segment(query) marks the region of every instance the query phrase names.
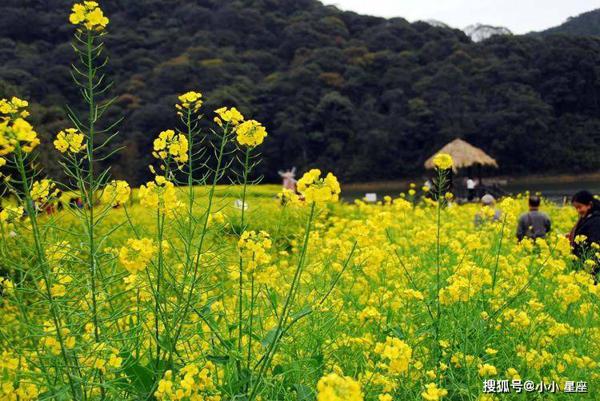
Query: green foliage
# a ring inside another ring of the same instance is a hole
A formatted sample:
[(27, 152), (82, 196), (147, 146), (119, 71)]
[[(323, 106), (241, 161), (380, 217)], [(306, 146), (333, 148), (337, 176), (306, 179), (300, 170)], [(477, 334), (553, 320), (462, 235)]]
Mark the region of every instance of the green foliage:
[[(295, 165), (302, 171), (316, 165), (349, 181), (392, 179), (421, 172), (423, 160), (448, 141), (460, 136), (496, 157), (505, 173), (579, 171), (600, 169), (600, 69), (600, 39), (591, 37), (547, 36), (495, 37), (477, 45), (459, 31), (396, 18), (388, 20), (340, 11), (314, 0), (195, 0), (147, 0), (140, 2), (105, 0), (102, 5), (112, 22), (106, 40), (111, 63), (106, 72), (115, 83), (112, 93), (120, 97), (106, 115), (108, 121), (125, 114), (116, 146), (124, 146), (124, 151), (110, 161), (114, 175), (137, 185), (150, 178), (144, 166), (150, 162), (151, 141), (158, 132), (176, 125), (171, 109), (179, 92), (202, 87), (207, 99), (205, 114), (222, 105), (236, 106), (244, 113), (265, 123), (270, 135), (256, 173), (277, 182), (277, 170)], [(0, 6), (0, 96), (20, 95), (34, 103), (33, 121), (46, 144), (67, 123), (55, 104), (75, 104), (79, 94), (70, 86), (69, 65), (75, 60), (68, 42), (73, 29), (67, 23), (69, 1), (28, 2), (4, 0)], [(59, 174), (55, 159), (40, 159), (47, 172)], [(580, 34), (595, 33), (585, 29), (563, 31)]]
[(600, 9), (596, 9), (570, 18), (564, 23), (559, 26), (540, 32), (541, 35), (556, 34), (581, 35), (587, 35), (600, 36)]

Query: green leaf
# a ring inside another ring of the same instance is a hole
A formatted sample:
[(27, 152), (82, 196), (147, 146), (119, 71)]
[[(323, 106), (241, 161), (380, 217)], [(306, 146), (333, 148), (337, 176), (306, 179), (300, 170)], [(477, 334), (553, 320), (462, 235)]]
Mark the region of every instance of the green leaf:
[(278, 365), (274, 366), (273, 370), (273, 374), (274, 376), (283, 374), (284, 372), (283, 365), (282, 367), (279, 363)]
[(314, 401), (315, 397), (315, 395), (310, 387), (307, 386), (302, 384), (294, 384), (293, 387), (297, 394), (297, 401)]
[(309, 314), (313, 311), (311, 306), (306, 306), (299, 311), (295, 313), (290, 315), (291, 319), (294, 321), (300, 320), (300, 319)]
[(131, 383), (138, 392), (143, 394), (147, 394), (152, 391), (154, 384), (154, 372), (146, 367), (140, 365), (139, 361), (132, 358), (130, 362), (126, 363), (123, 370), (128, 377)]
[(170, 336), (162, 335), (160, 336), (159, 337), (159, 341), (160, 347), (164, 350), (171, 352), (175, 352), (175, 345), (172, 338)]
[(210, 361), (216, 364), (223, 365), (227, 364), (229, 362), (230, 358), (229, 356), (225, 355), (208, 355), (207, 358)]
[(266, 335), (264, 339), (261, 341), (261, 345), (266, 348), (267, 348), (272, 344), (275, 339), (277, 331), (277, 328), (272, 328), (274, 329), (269, 330)]
[(277, 309), (278, 305), (277, 293), (275, 291), (269, 290), (269, 293), (268, 293), (270, 300), (272, 306), (276, 309)]

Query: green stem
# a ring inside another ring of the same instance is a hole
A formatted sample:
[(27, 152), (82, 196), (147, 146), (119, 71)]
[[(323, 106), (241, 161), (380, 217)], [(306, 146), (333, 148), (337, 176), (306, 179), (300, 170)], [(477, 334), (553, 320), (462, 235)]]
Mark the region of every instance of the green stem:
[(23, 154), (19, 145), (16, 149), (16, 160), (19, 173), (21, 177), (25, 199), (25, 207), (31, 223), (36, 252), (40, 265), (43, 277), (47, 297), (50, 304), (50, 310), (60, 347), (62, 356), (65, 363), (69, 385), (74, 400), (78, 400), (80, 392), (76, 389), (70, 369), (70, 359), (67, 353), (64, 339), (61, 331), (62, 327), (60, 320), (58, 308), (51, 292), (49, 267), (41, 241), (41, 235), (37, 221), (37, 217), (30, 191), (24, 164)]
[(440, 300), (441, 280), (440, 274), (441, 264), (441, 247), (440, 243), (441, 229), (441, 212), (443, 187), (445, 184), (445, 174), (442, 170), (438, 170), (438, 196), (437, 209), (436, 232), (436, 316), (435, 323), (436, 359), (436, 369), (438, 381), (441, 382), (440, 375), (440, 370), (441, 346), (439, 342), (440, 332), (441, 308)]
[(250, 371), (252, 350), (253, 321), (254, 314), (253, 312), (255, 304), (255, 283), (254, 274), (255, 273), (251, 272), (251, 287), (250, 306), (249, 315), (248, 334), (247, 357), (247, 370)]
[(494, 267), (492, 283), (492, 294), (494, 293), (497, 277), (497, 272), (499, 264), (499, 259), (501, 251), (503, 239), (504, 239), (504, 232), (506, 224), (506, 214), (503, 219), (498, 247), (496, 254), (495, 267)]
[[(217, 155), (217, 164), (208, 197), (208, 202), (200, 238), (198, 245), (196, 249), (194, 264), (194, 269), (192, 277), (192, 281), (183, 310), (177, 321), (175, 333), (172, 343), (172, 348), (175, 349), (189, 311), (196, 284), (198, 271), (208, 225), (208, 222), (212, 208), (215, 193), (222, 166), (225, 147), (227, 143), (228, 137), (227, 127), (221, 139), (221, 143)], [(169, 353), (169, 360), (172, 360), (172, 349)]]
[(95, 235), (94, 196), (95, 188), (94, 165), (94, 145), (96, 114), (95, 110), (94, 89), (94, 73), (92, 52), (93, 44), (93, 35), (89, 30), (87, 33), (87, 43), (86, 50), (88, 73), (87, 91), (89, 107), (88, 116), (87, 158), (88, 164), (87, 200), (89, 213), (88, 218), (89, 263), (91, 279), (92, 305), (92, 311), (94, 326), (94, 335), (96, 343), (100, 341), (99, 336), (97, 305), (96, 270), (97, 269), (95, 255)]
[(188, 109), (186, 123), (188, 138), (188, 189), (189, 193), (188, 226), (188, 234), (189, 238), (188, 253), (191, 246), (193, 235), (193, 209), (195, 197), (194, 189), (193, 184), (193, 152), (192, 147), (193, 135), (191, 125), (191, 116), (192, 112), (191, 109)]
[[(243, 264), (243, 260), (240, 254), (239, 261), (238, 292), (238, 353), (241, 359), (242, 353), (243, 325), (243, 275), (244, 271)], [(245, 231), (244, 221), (245, 213), (248, 174), (249, 170), (248, 163), (251, 149), (247, 147), (245, 154), (243, 177), (243, 188), (242, 197), (241, 212), (240, 235)], [(238, 374), (238, 376), (241, 375), (241, 364), (239, 358), (236, 363)], [(249, 354), (247, 358), (251, 358)]]
[(157, 230), (158, 254), (156, 284), (155, 309), (154, 314), (155, 331), (156, 351), (156, 368), (158, 369), (160, 362), (160, 353), (161, 349), (160, 342), (160, 334), (159, 321), (161, 296), (160, 292), (161, 284), (161, 280), (163, 272), (163, 247), (162, 243), (163, 239), (163, 227), (164, 219), (160, 211), (160, 206), (157, 211)]
[(292, 304), (301, 276), (307, 251), (311, 228), (312, 221), (315, 213), (315, 204), (314, 201), (311, 205), (310, 214), (305, 229), (305, 233), (302, 250), (290, 289), (288, 293), (284, 307), (280, 315), (274, 338), (269, 347), (262, 362), (256, 381), (253, 385), (248, 401), (253, 401), (257, 394), (258, 388), (261, 383), (264, 373), (270, 364), (280, 342), (282, 331), (289, 317), (289, 310)]

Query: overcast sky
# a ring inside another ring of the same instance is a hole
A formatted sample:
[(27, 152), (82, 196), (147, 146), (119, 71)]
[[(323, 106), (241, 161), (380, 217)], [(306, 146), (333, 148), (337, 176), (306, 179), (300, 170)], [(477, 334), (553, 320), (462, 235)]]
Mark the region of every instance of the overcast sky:
[(326, 4), (332, 4), (341, 9), (353, 11), (364, 14), (388, 17), (403, 17), (410, 21), (435, 19), (457, 28), (463, 28), (474, 23), (479, 23), (507, 27), (514, 33), (519, 34), (541, 30), (561, 24), (568, 18), (600, 7), (600, 0), (321, 0)]

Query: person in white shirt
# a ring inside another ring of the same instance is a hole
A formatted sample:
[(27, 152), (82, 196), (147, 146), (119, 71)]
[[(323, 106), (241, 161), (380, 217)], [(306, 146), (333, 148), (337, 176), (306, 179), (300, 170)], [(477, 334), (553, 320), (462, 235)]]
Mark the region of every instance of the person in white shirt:
[(469, 202), (473, 201), (473, 200), (475, 196), (475, 189), (476, 185), (475, 181), (472, 178), (468, 177), (466, 183), (468, 194), (468, 200)]

